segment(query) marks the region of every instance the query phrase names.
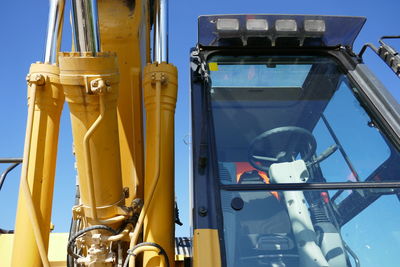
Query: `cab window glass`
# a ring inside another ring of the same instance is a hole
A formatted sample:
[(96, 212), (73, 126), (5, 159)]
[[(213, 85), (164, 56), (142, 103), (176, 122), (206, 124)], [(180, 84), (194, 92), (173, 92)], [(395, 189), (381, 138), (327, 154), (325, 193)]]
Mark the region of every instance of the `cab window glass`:
[(328, 57), (304, 56), (230, 56), (218, 55), (212, 57), (208, 62), (211, 84), (209, 90), (211, 102), (217, 159), (225, 174), (219, 177), (223, 184), (235, 184), (240, 183), (242, 175), (249, 176), (253, 175), (253, 183), (269, 183), (268, 170), (272, 163), (289, 162), (300, 159), (306, 162), (311, 177), (307, 182), (329, 182), (382, 181), (400, 180), (398, 164), (389, 164), (399, 161), (398, 152), (374, 124), (372, 119), (355, 96), (353, 86), (336, 62)]

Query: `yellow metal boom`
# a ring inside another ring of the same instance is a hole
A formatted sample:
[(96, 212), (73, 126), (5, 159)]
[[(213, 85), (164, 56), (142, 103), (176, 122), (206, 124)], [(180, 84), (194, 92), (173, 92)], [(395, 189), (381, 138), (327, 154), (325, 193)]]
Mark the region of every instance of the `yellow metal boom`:
[[(106, 0), (92, 1), (72, 0), (72, 11), (74, 34), (74, 51), (58, 53), (60, 42), (64, 0), (53, 0), (49, 21), (49, 32), (45, 62), (33, 64), (28, 75), (28, 97), (29, 109), (15, 233), (12, 238), (1, 238), (1, 243), (14, 242), (10, 266), (66, 266), (65, 260), (49, 258), (49, 242), (53, 246), (50, 235), (52, 203), (60, 118), (65, 98), (69, 106), (72, 127), (74, 152), (76, 160), (80, 198), (72, 213), (74, 227), (67, 243), (65, 237), (56, 239), (64, 245), (64, 256), (71, 266), (135, 266), (136, 262), (143, 266), (175, 266), (174, 243), (174, 117), (177, 94), (177, 69), (167, 62), (164, 36), (166, 1), (122, 1)], [(163, 42), (155, 47), (153, 61), (150, 55), (150, 35), (153, 17), (156, 22), (154, 28), (156, 42)], [(144, 252), (144, 258), (136, 258), (135, 254)], [(25, 251), (23, 258), (20, 254), (21, 250)], [(147, 110), (144, 114), (142, 102)]]

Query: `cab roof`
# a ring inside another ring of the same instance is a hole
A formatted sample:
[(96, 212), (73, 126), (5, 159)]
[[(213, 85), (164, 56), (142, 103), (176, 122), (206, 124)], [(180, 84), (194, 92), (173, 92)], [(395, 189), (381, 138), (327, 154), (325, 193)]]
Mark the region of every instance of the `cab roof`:
[(351, 48), (356, 38), (366, 21), (366, 17), (334, 16), (310, 15), (267, 15), (257, 14), (255, 15), (214, 15), (200, 16), (198, 19), (198, 42), (200, 46), (211, 47), (242, 47), (246, 46), (273, 47), (289, 46), (294, 47), (332, 47), (345, 46)]

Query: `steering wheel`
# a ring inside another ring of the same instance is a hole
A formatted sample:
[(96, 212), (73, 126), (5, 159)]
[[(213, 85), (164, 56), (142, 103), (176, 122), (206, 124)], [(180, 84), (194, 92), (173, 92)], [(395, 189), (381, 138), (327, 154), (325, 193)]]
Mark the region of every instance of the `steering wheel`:
[[(305, 162), (310, 161), (316, 150), (317, 145), (314, 136), (307, 130), (303, 128), (294, 126), (283, 126), (285, 127), (280, 127), (269, 130), (262, 133), (252, 140), (249, 147), (248, 158), (249, 163), (255, 168), (268, 173), (269, 166), (274, 163), (294, 161), (296, 156), (301, 152), (304, 153), (302, 158)], [(265, 152), (263, 153), (270, 153), (270, 156), (265, 155), (256, 155), (256, 152), (260, 154), (260, 146)], [(285, 138), (286, 142), (280, 142), (279, 138)], [(279, 141), (277, 142), (273, 142), (274, 139)]]

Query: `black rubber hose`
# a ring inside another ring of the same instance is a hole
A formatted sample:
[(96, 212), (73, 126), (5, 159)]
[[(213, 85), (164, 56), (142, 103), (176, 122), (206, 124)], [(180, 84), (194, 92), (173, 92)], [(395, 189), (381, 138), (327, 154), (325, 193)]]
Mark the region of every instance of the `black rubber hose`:
[[(14, 163), (5, 170), (0, 176), (0, 192), (2, 188), (2, 187), (9, 172), (10, 172), (22, 162), (22, 159), (20, 162), (16, 162)], [(13, 234), (14, 232), (14, 230), (10, 230), (2, 229), (0, 227), (0, 234)], [(10, 162), (11, 164), (13, 159), (12, 158)], [(8, 163), (6, 160), (4, 163)], [(14, 159), (16, 160), (18, 160), (19, 159)]]
[(6, 178), (7, 174), (20, 164), (19, 162), (13, 164), (9, 167), (1, 174), (0, 179), (0, 191)]
[(75, 253), (73, 249), (74, 245), (76, 239), (82, 235), (90, 231), (97, 230), (104, 230), (110, 232), (115, 235), (119, 234), (118, 233), (117, 231), (110, 227), (103, 225), (94, 225), (77, 232), (68, 242), (67, 249), (69, 255), (76, 259), (83, 257)]
[[(75, 234), (79, 228), (80, 223), (80, 219), (75, 220), (73, 219), (72, 218), (69, 235), (68, 241), (69, 239), (70, 241)], [(71, 255), (67, 254), (67, 267), (73, 267), (77, 265), (74, 265), (74, 259)], [(74, 251), (74, 248), (73, 249)]]
[(14, 230), (8, 230), (0, 228), (0, 234), (13, 234), (14, 232)]
[(160, 250), (159, 255), (163, 255), (165, 258), (166, 262), (166, 266), (168, 267), (170, 266), (169, 261), (169, 260), (168, 256), (163, 248), (159, 245), (155, 243), (151, 242), (144, 242), (136, 245), (132, 248), (132, 250), (128, 250), (128, 254), (123, 266), (124, 267), (128, 267), (130, 256), (133, 255), (132, 251), (134, 251), (136, 248), (144, 246), (152, 246), (157, 248)]
[[(71, 239), (76, 233), (80, 227), (80, 219), (75, 220), (74, 218), (71, 219), (71, 223), (68, 240), (72, 240)], [(74, 203), (76, 206), (79, 205), (80, 199), (80, 194), (79, 185), (76, 185), (75, 194), (75, 203)], [(74, 265), (74, 258), (70, 255), (67, 254), (67, 267), (74, 267), (77, 265)]]

